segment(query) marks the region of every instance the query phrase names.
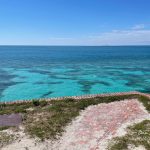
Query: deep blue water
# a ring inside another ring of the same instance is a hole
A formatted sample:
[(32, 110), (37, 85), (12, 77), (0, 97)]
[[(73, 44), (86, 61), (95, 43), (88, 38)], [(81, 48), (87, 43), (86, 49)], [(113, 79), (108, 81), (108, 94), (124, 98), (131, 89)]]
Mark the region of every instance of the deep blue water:
[(88, 46), (86, 47), (68, 46), (69, 47), (61, 46), (0, 46), (0, 101), (9, 101), (22, 99), (43, 98), (51, 97), (68, 96), (90, 94), (100, 93), (119, 92), (130, 91), (137, 90), (138, 91), (150, 93), (150, 46), (110, 46), (96, 47)]

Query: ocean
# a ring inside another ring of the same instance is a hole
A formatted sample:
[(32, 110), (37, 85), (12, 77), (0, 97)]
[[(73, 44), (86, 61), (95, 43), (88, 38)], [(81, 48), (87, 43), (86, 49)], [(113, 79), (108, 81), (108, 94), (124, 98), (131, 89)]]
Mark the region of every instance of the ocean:
[(43, 98), (57, 97), (66, 96), (72, 96), (89, 94), (108, 93), (117, 92), (138, 91), (148, 93), (150, 93), (150, 46), (0, 46), (0, 102), (7, 101), (24, 100), (28, 99)]

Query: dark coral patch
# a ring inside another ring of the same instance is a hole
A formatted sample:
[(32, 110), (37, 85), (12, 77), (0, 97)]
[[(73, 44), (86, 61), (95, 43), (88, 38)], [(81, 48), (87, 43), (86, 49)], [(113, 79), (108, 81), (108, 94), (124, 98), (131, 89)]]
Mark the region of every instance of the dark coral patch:
[(50, 91), (42, 95), (43, 98), (48, 96), (52, 94), (54, 92)]
[(92, 81), (84, 80), (80, 80), (79, 79), (78, 84), (80, 84), (83, 92), (86, 93), (90, 93), (90, 91), (93, 85), (99, 84), (107, 86), (111, 86), (111, 84), (107, 82), (103, 81), (97, 81), (99, 80)]
[(12, 81), (12, 79), (17, 77), (17, 75), (12, 75), (7, 72), (3, 70), (0, 70), (0, 97), (2, 95), (3, 91), (9, 87), (10, 86), (15, 85), (19, 83), (21, 82), (16, 82)]
[(48, 82), (44, 82), (40, 81), (42, 82), (36, 82), (36, 84), (62, 84), (64, 82), (60, 81), (56, 81)]
[(52, 73), (51, 72), (46, 70), (33, 69), (32, 70), (28, 70), (29, 72), (34, 73), (44, 74), (48, 75)]

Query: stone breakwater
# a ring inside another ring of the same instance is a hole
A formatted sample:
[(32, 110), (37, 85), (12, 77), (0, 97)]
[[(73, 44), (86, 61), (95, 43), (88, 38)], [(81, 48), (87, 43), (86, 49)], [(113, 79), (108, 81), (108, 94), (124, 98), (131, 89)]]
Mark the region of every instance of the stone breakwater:
[[(58, 100), (73, 99), (78, 100), (87, 99), (99, 97), (104, 97), (113, 96), (117, 96), (132, 95), (140, 95), (145, 96), (149, 98), (150, 98), (150, 94), (147, 94), (135, 91), (130, 91), (132, 92), (118, 92), (114, 93), (100, 94), (92, 94), (88, 95), (74, 96), (59, 97), (47, 98), (36, 98), (41, 101), (42, 100), (47, 100), (45, 101), (49, 102), (53, 100)], [(9, 102), (5, 101), (7, 102), (0, 102), (0, 104), (17, 104), (28, 103), (32, 103), (32, 100), (34, 99), (30, 99), (26, 100), (16, 100)]]

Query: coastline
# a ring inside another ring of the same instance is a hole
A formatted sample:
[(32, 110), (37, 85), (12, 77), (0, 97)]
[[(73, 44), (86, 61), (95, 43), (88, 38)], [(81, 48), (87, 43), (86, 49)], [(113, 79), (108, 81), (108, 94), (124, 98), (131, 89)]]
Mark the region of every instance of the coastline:
[(112, 93), (100, 94), (92, 94), (77, 96), (69, 96), (61, 97), (45, 98), (38, 98), (34, 99), (22, 100), (16, 100), (8, 102), (7, 101), (5, 102), (0, 102), (0, 104), (21, 104), (28, 103), (32, 103), (33, 100), (37, 100), (41, 101), (44, 100), (48, 102), (54, 100), (60, 100), (71, 99), (78, 100), (87, 99), (99, 97), (104, 97), (113, 96), (117, 96), (132, 95), (140, 95), (145, 96), (150, 98), (150, 94), (147, 94), (136, 91), (132, 91), (128, 92), (116, 92)]
[[(131, 92), (114, 93), (104, 94), (88, 95), (80, 96), (66, 97), (46, 99), (42, 101), (37, 100), (31, 101), (21, 101), (14, 102), (9, 105), (8, 103), (2, 104), (1, 117), (1, 121), (2, 125), (0, 133), (1, 138), (0, 147), (4, 150), (30, 148), (34, 150), (49, 149), (65, 150), (76, 149), (86, 150), (91, 148), (98, 149), (106, 149), (113, 150), (114, 145), (114, 141), (118, 140), (122, 145), (123, 141), (122, 138), (132, 135), (127, 141), (126, 144), (131, 143), (133, 136), (136, 143), (138, 140), (139, 134), (131, 135), (137, 128), (137, 126), (142, 126), (142, 130), (138, 130), (138, 133), (142, 131), (143, 134), (147, 135), (149, 131), (148, 128), (150, 124), (149, 115), (149, 106), (150, 94), (146, 94), (134, 91)], [(145, 140), (142, 146), (145, 147), (146, 140)], [(9, 140), (5, 141), (6, 137)], [(16, 123), (12, 126), (12, 123)], [(142, 136), (140, 140), (143, 140)], [(132, 128), (132, 130), (127, 130)], [(134, 147), (134, 142), (132, 146)], [(147, 131), (145, 134), (145, 130)]]

